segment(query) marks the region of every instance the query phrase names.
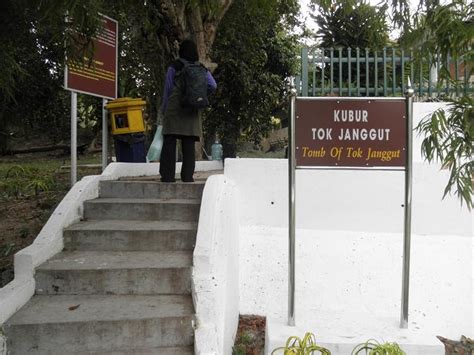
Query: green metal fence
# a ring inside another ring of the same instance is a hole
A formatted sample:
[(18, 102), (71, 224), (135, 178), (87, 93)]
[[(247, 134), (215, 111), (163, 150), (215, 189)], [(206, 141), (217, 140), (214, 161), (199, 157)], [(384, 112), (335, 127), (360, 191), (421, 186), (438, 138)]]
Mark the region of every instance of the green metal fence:
[[(412, 51), (408, 53), (402, 49), (391, 47), (377, 51), (366, 48), (319, 48), (312, 50), (303, 47), (301, 55), (301, 75), (296, 77), (296, 85), (299, 95), (306, 96), (325, 96), (329, 95), (346, 96), (402, 96), (408, 83), (408, 77), (410, 77), (412, 85), (418, 97), (440, 97), (466, 95), (473, 92), (473, 83), (474, 77), (469, 75), (472, 64), (462, 60), (454, 61), (449, 58), (442, 64), (439, 54), (432, 59), (415, 59)], [(441, 71), (443, 67), (444, 73), (444, 80)], [(448, 76), (452, 80), (445, 80)]]

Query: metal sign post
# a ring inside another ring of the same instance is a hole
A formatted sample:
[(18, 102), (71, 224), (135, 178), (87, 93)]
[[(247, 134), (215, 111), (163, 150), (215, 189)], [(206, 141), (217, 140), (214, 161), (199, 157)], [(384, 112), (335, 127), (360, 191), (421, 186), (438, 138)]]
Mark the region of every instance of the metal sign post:
[(295, 326), (295, 173), (296, 169), (333, 169), (405, 171), (404, 239), (401, 312), (400, 327), (408, 328), (408, 312), (411, 224), (412, 172), (413, 91), (409, 80), (406, 98), (392, 97), (296, 97), (296, 90), (292, 86), (291, 93), (291, 110), (290, 114), (288, 159), (289, 165), (289, 236), (288, 299), (288, 326)]
[(400, 328), (408, 328), (409, 291), (410, 265), (411, 230), (411, 218), (412, 196), (412, 147), (413, 123), (413, 101), (414, 91), (411, 85), (410, 78), (408, 78), (408, 86), (405, 93), (406, 97), (406, 110), (407, 114), (406, 121), (407, 127), (406, 131), (407, 137), (406, 158), (405, 181), (405, 193), (404, 216), (404, 236), (403, 259), (402, 284), (401, 317), (400, 322)]
[(296, 166), (295, 151), (295, 116), (296, 114), (295, 109), (296, 97), (297, 93), (293, 83), (290, 90), (291, 100), (290, 119), (291, 121), (288, 128), (289, 146), (288, 152), (289, 172), (289, 257), (288, 280), (288, 326), (295, 326), (295, 191), (295, 170)]
[(71, 154), (71, 163), (70, 161), (71, 169), (71, 187), (75, 184), (77, 180), (77, 93), (73, 91), (71, 93), (71, 148), (70, 146)]
[(103, 98), (102, 103), (102, 171), (104, 171), (108, 164), (108, 128), (107, 111), (106, 107), (107, 101), (107, 99)]

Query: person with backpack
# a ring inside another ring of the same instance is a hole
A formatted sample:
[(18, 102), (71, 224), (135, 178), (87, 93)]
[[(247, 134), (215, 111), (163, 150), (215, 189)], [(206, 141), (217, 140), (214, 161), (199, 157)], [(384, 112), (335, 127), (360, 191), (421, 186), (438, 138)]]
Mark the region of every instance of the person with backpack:
[(176, 140), (181, 140), (183, 160), (180, 179), (184, 182), (194, 182), (193, 176), (195, 168), (195, 142), (199, 140), (202, 133), (202, 126), (200, 114), (200, 110), (204, 108), (209, 104), (208, 95), (216, 91), (217, 85), (211, 73), (200, 63), (196, 44), (190, 40), (185, 40), (180, 44), (179, 53), (179, 59), (173, 62), (167, 71), (164, 88), (161, 109), (163, 116), (163, 144), (160, 162), (160, 173), (162, 182), (175, 182), (176, 160)]

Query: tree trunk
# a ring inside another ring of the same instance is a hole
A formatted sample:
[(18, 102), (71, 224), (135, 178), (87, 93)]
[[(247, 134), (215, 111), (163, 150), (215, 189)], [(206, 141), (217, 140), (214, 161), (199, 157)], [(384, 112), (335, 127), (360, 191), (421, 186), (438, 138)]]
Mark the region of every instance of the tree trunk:
[[(177, 57), (179, 42), (186, 38), (190, 38), (194, 40), (197, 46), (200, 60), (212, 73), (218, 65), (212, 62), (210, 55), (213, 44), (217, 33), (217, 29), (225, 14), (234, 0), (218, 0), (216, 5), (211, 9), (196, 4), (192, 5), (185, 0), (166, 0), (162, 2), (162, 11), (172, 25), (172, 37), (169, 33), (166, 37), (166, 44), (163, 46), (169, 48)], [(202, 151), (203, 141), (203, 137), (200, 137), (200, 141), (196, 145), (196, 159), (201, 160), (203, 156)]]

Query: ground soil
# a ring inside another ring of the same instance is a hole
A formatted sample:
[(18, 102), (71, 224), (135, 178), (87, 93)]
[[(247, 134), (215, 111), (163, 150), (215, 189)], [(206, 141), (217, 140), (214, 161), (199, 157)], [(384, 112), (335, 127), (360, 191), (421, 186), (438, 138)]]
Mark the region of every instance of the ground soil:
[[(57, 199), (49, 193), (41, 193), (36, 197), (29, 196), (17, 198), (13, 200), (3, 201), (0, 206), (0, 218), (1, 222), (0, 227), (1, 242), (0, 247), (0, 287), (2, 287), (13, 279), (13, 257), (15, 253), (31, 244), (49, 217), (57, 202)], [(59, 196), (59, 200), (63, 197)]]
[[(14, 278), (13, 265), (14, 254), (32, 243), (56, 207), (66, 194), (69, 188), (69, 170), (60, 167), (68, 164), (68, 156), (61, 156), (40, 153), (36, 154), (0, 157), (0, 182), (7, 181), (6, 177), (13, 166), (19, 166), (37, 169), (39, 174), (51, 177), (52, 183), (46, 192), (40, 190), (35, 193), (20, 190), (18, 194), (6, 193), (6, 186), (0, 184), (0, 289)], [(98, 172), (84, 171), (79, 170), (78, 179), (87, 174), (95, 174)], [(97, 160), (96, 156), (90, 156), (87, 160)]]
[(266, 318), (261, 316), (253, 315), (240, 315), (236, 339), (233, 349), (233, 355), (261, 355), (264, 353), (265, 339)]

